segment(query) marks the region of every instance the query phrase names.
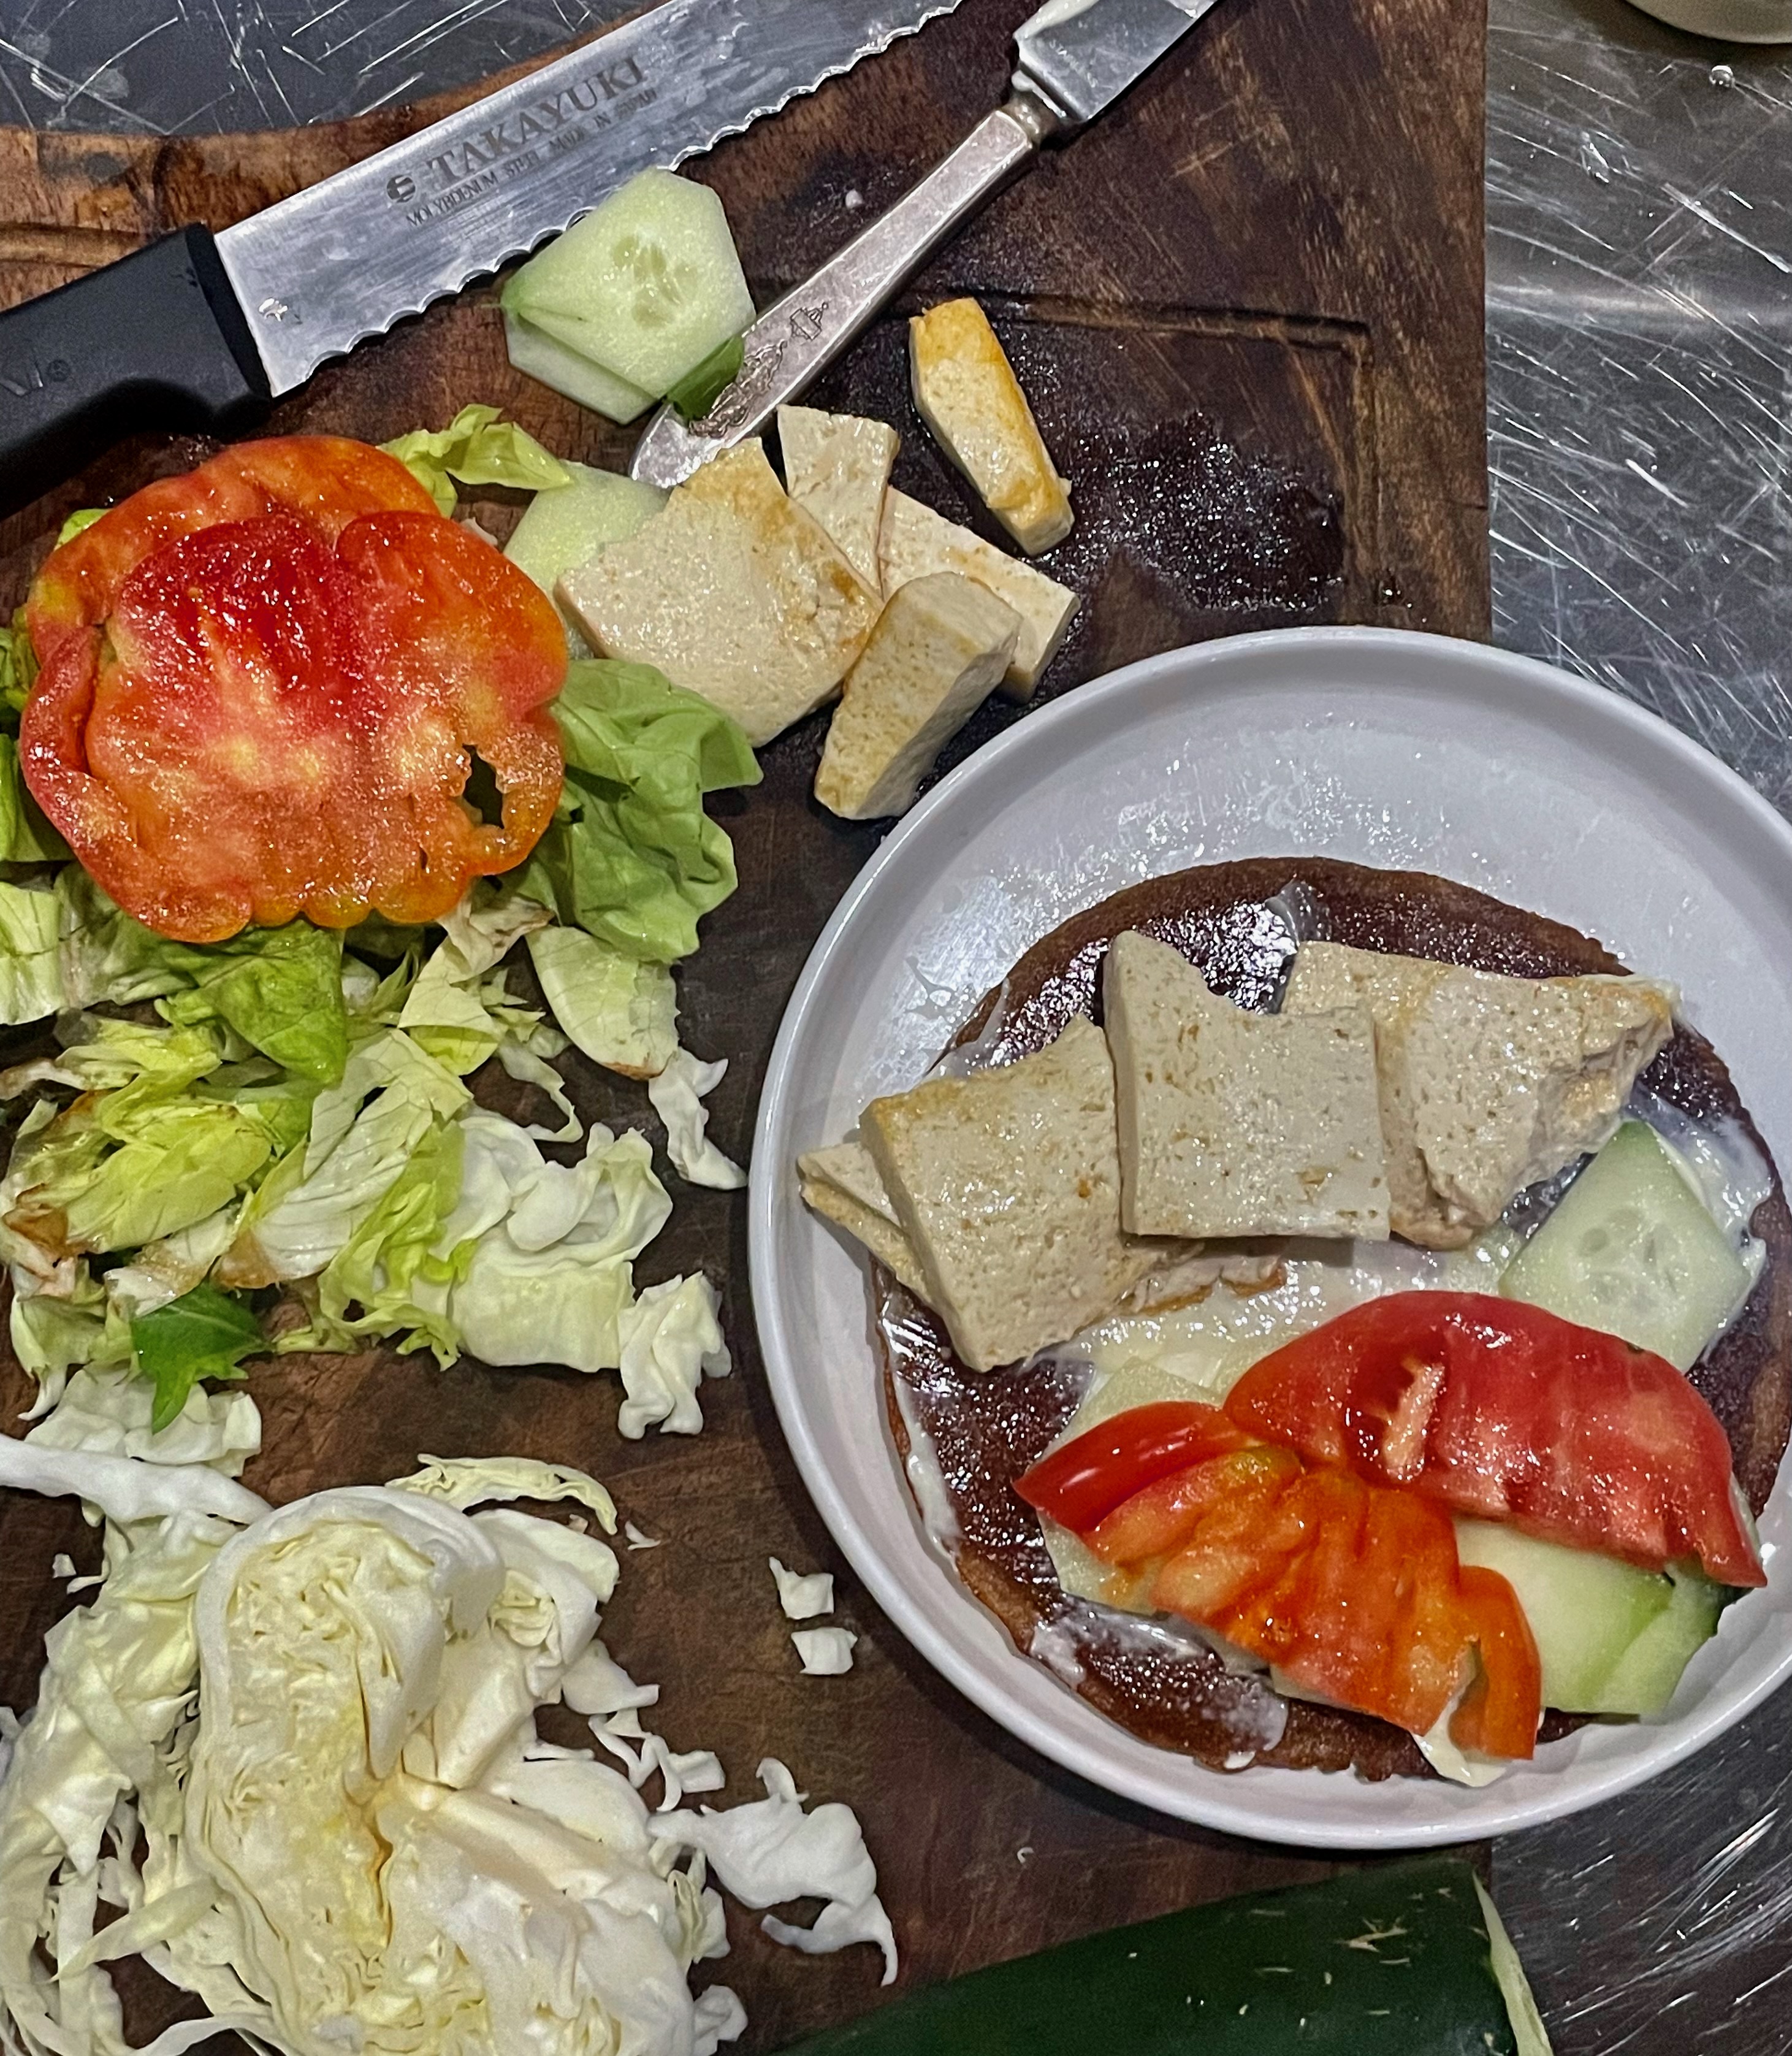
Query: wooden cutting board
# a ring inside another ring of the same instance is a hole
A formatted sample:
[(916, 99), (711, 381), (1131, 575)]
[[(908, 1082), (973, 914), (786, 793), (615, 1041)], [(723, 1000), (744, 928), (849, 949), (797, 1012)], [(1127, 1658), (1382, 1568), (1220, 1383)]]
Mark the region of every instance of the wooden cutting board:
[[(1039, 165), (934, 262), (910, 302), (975, 291), (994, 312), (1079, 507), (1079, 529), (1047, 564), (1087, 595), (1083, 621), (1047, 681), (1048, 694), (1151, 650), (1245, 628), (1324, 621), (1389, 623), (1479, 636), (1488, 628), (1482, 340), (1483, 14), (1449, 0), (1228, 0), (1115, 115)], [(1321, 1874), (1326, 1864), (1157, 1818), (1079, 1782), (995, 1729), (913, 1655), (847, 1571), (795, 1473), (764, 1386), (748, 1296), (744, 1199), (681, 1189), (672, 1226), (639, 1267), (644, 1281), (701, 1265), (724, 1287), (736, 1375), (705, 1393), (709, 1425), (697, 1440), (618, 1438), (614, 1380), (387, 1358), (287, 1358), (255, 1372), (267, 1439), (249, 1480), (275, 1498), (409, 1470), (416, 1453), (530, 1453), (591, 1468), (661, 1548), (629, 1555), (606, 1635), (634, 1674), (665, 1682), (658, 1722), (675, 1747), (716, 1746), (741, 1798), (762, 1755), (782, 1756), (813, 1793), (851, 1801), (864, 1821), (904, 1952), (904, 1987), (1202, 1898)], [(958, 13), (688, 168), (722, 193), (760, 302), (800, 278), (946, 150), (1003, 93), (1009, 36), (1030, 0), (964, 0)], [(16, 301), (192, 218), (219, 227), (406, 132), (439, 106), (294, 133), (162, 140), (0, 132), (0, 302)], [(714, 808), (734, 835), (742, 884), (681, 976), (685, 1038), (701, 1054), (731, 1058), (712, 1131), (741, 1158), (777, 1019), (816, 932), (879, 836), (819, 812), (807, 795), (823, 728), (818, 718), (765, 753), (766, 784)], [(331, 366), (276, 412), (274, 426), (385, 437), (480, 399), (501, 404), (562, 453), (622, 466), (632, 438), (511, 374), (490, 293), (476, 291)], [(0, 1500), (0, 1700), (27, 1704), (61, 1595), (48, 1564), (65, 1548), (87, 1569), (95, 1543), (69, 1504)], [(811, 1961), (774, 1948), (732, 1908), (733, 1954), (718, 1971), (744, 1998), (756, 2050), (878, 2003), (871, 1951)], [(877, 324), (814, 397), (882, 414), (904, 432), (898, 482), (961, 520), (977, 516), (909, 405), (900, 318)], [(0, 527), (0, 603), (15, 603), (62, 514), (195, 461), (200, 445), (140, 437)], [(843, 1619), (861, 1635), (849, 1677), (801, 1679), (765, 1565), (768, 1556), (835, 1571)], [(657, 1133), (642, 1092), (571, 1057), (568, 1070), (586, 1114)], [(130, 1991), (134, 2025), (146, 2029), (186, 2008), (147, 1976)], [(1003, 702), (974, 722), (958, 753), (1017, 715)], [(476, 494), (472, 510), (501, 532), (515, 502)], [(25, 1386), (14, 1366), (0, 1398), (15, 1414)]]

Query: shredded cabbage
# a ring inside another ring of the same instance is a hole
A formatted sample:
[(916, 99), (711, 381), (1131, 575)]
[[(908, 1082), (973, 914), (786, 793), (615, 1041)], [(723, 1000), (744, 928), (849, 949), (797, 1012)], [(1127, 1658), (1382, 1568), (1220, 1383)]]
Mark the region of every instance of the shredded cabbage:
[(719, 1085), (728, 1068), (726, 1058), (706, 1064), (679, 1046), (648, 1085), (649, 1097), (665, 1125), (668, 1153), (679, 1174), (689, 1183), (725, 1190), (739, 1188), (747, 1183), (746, 1173), (705, 1137), (707, 1113), (702, 1100)]
[[(584, 1473), (526, 1458), (435, 1459), (397, 1485), (330, 1490), (271, 1512), (213, 1467), (0, 1441), (10, 1482), (82, 1493), (107, 1514), (106, 1572), (94, 1600), (53, 1629), (36, 1709), (21, 1723), (0, 1718), (0, 2045), (35, 2056), (120, 2056), (128, 2047), (106, 1963), (133, 1953), (208, 2008), (152, 2045), (164, 2056), (230, 2026), (255, 2047), (303, 2056), (705, 2056), (745, 2026), (738, 1999), (719, 1985), (693, 1999), (688, 1973), (728, 1949), (720, 1904), (706, 1871), (756, 1908), (815, 1895), (828, 1902), (810, 1929), (766, 1920), (772, 1938), (810, 1951), (872, 1940), (894, 1970), (894, 1943), (857, 1820), (839, 1804), (808, 1811), (781, 1763), (761, 1764), (767, 1800), (697, 1815), (681, 1802), (724, 1781), (712, 1752), (674, 1750), (638, 1719), (658, 1690), (630, 1680), (597, 1637), (618, 1572), (612, 1549), (586, 1532), (503, 1508), (470, 1515), (463, 1508), (511, 1497), (576, 1498), (613, 1528), (609, 1494)], [(136, 1432), (128, 1386), (83, 1378), (63, 1420), (88, 1412), (96, 1449)], [(628, 1772), (540, 1739), (535, 1713), (564, 1697)], [(214, 1402), (195, 1394), (182, 1421), (218, 1465), (237, 1459)], [(637, 1789), (657, 1772), (664, 1793), (652, 1814)]]
[(804, 1674), (824, 1676), (843, 1674), (851, 1670), (856, 1635), (840, 1626), (793, 1631), (791, 1639), (796, 1649)]
[(775, 1556), (768, 1560), (777, 1590), (781, 1611), (791, 1620), (801, 1621), (831, 1612), (835, 1603), (833, 1577), (828, 1573), (802, 1574), (789, 1570)]
[(849, 1808), (832, 1801), (805, 1813), (791, 1774), (782, 1762), (768, 1757), (758, 1768), (768, 1797), (721, 1812), (680, 1813), (655, 1817), (654, 1832), (702, 1852), (727, 1891), (751, 1907), (763, 1908), (800, 1898), (820, 1897), (828, 1901), (811, 1928), (804, 1929), (768, 1916), (761, 1926), (772, 1940), (812, 1953), (825, 1952), (862, 1940), (875, 1942), (884, 1952), (886, 1985), (897, 1975), (897, 1950), (888, 1916), (877, 1895), (875, 1872), (859, 1823)]

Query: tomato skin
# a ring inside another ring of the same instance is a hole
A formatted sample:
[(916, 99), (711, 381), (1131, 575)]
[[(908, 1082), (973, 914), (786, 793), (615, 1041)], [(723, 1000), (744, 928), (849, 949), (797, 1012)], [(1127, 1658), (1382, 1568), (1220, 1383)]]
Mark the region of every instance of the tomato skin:
[(1170, 1401), (1138, 1407), (1103, 1423), (1044, 1457), (1016, 1481), (1015, 1489), (1023, 1499), (1063, 1525), (1082, 1534), (1094, 1528), (1109, 1512), (1151, 1482), (1204, 1460), (1245, 1448), (1251, 1440), (1216, 1409), (1198, 1403)]
[(1542, 1310), (1493, 1295), (1423, 1291), (1389, 1295), (1356, 1307), (1259, 1360), (1226, 1399), (1228, 1417), (1255, 1436), (1295, 1449), (1312, 1462), (1344, 1465), (1370, 1481), (1407, 1486), (1462, 1513), (1509, 1522), (1541, 1537), (1615, 1556), (1653, 1570), (1694, 1556), (1715, 1581), (1753, 1587), (1766, 1583), (1755, 1547), (1736, 1506), (1727, 1437), (1705, 1401), (1673, 1366), (1616, 1338), (1568, 1323)]
[[(373, 911), (409, 924), (445, 914), (473, 880), (520, 863), (553, 817), (564, 769), (548, 702), (566, 672), (565, 641), (551, 602), (493, 548), (440, 515), (406, 469), (378, 451), (337, 438), (287, 438), (238, 446), (189, 476), (144, 488), (51, 556), (33, 590), (30, 617), (42, 667), (21, 721), (21, 765), (34, 795), (100, 884), (130, 912), (162, 933), (196, 943), (223, 940), (251, 922), (279, 926), (302, 912), (323, 926), (348, 927)], [(502, 820), (482, 822), (463, 800), (476, 753), (491, 767), (502, 799)]]

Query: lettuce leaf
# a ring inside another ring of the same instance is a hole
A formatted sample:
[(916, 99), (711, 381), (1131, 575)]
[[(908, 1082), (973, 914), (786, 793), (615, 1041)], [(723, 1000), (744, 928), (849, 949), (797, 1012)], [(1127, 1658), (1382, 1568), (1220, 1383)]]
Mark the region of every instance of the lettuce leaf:
[(74, 1253), (133, 1249), (171, 1237), (217, 1213), (258, 1176), (290, 1135), (286, 1106), (206, 1095), (221, 1060), (215, 1038), (204, 1029), (158, 1029), (107, 1020), (84, 1023), (92, 1037), (54, 1058), (0, 1075), (0, 1095), (10, 1097), (45, 1081), (73, 1085), (81, 1096), (57, 1113), (41, 1100), (16, 1139), (3, 1189), (7, 1198), (0, 1250), (36, 1275), (53, 1275), (57, 1263)]
[(608, 947), (637, 961), (670, 964), (697, 948), (697, 921), (732, 893), (737, 879), (728, 835), (703, 813), (706, 793), (758, 783), (761, 772), (739, 726), (698, 695), (676, 688), (653, 668), (601, 658), (574, 662), (552, 710), (561, 733), (567, 772), (559, 813), (516, 880), (517, 891), (555, 907), (563, 923), (584, 929)]
[[(53, 889), (0, 881), (0, 1021), (14, 1025), (40, 1019), (59, 1011), (66, 1003), (57, 939), (59, 907)], [(15, 748), (10, 738), (0, 737), (0, 746), (9, 751)]]
[(404, 463), (433, 498), (442, 516), (452, 516), (457, 500), (454, 480), (468, 484), (493, 484), (532, 490), (569, 484), (570, 474), (551, 453), (517, 425), (501, 421), (499, 409), (488, 405), (471, 405), (462, 409), (448, 428), (440, 431), (416, 430), (381, 445), (381, 448)]
[(202, 1283), (181, 1297), (130, 1323), (132, 1350), (138, 1371), (154, 1383), (154, 1402), (150, 1425), (152, 1434), (160, 1433), (180, 1415), (194, 1388), (202, 1378), (236, 1379), (246, 1375), (240, 1367), (243, 1358), (266, 1348), (259, 1321), (245, 1305)]
[(192, 946), (164, 937), (124, 912), (77, 865), (60, 873), (61, 973), (68, 1006), (127, 1005), (155, 998), (164, 1017), (180, 1026), (219, 1019), (251, 1046), (302, 1077), (326, 1085), (340, 1079), (348, 1050), (348, 1018), (343, 990), (342, 936), (301, 919), (278, 929), (250, 928), (221, 943)]
[(14, 727), (29, 697), (39, 667), (26, 624), (23, 607), (14, 611), (9, 625), (0, 627), (0, 708)]
[(556, 925), (539, 930), (527, 938), (531, 961), (555, 1019), (577, 1048), (597, 1062), (625, 1076), (649, 1079), (663, 1070), (677, 1050), (677, 995), (669, 967), (626, 955), (580, 928)]
[(215, 1282), (236, 1290), (315, 1276), (349, 1246), (436, 1128), (470, 1102), (460, 1080), (400, 1031), (387, 1030), (352, 1050), (340, 1083), (318, 1093), (312, 1106), (309, 1141), (283, 1159), (247, 1205), (236, 1241), (214, 1271)]
[(412, 1299), (436, 1311), (461, 1348), (498, 1366), (555, 1362), (590, 1373), (621, 1366), (622, 1321), (634, 1303), (633, 1262), (665, 1226), (672, 1204), (652, 1170), (650, 1149), (642, 1137), (593, 1125), (583, 1160), (572, 1167), (551, 1163), (515, 1124), (474, 1108), (460, 1122), (464, 1155), (459, 1194), (435, 1243), (434, 1258), (444, 1267), (430, 1291), (414, 1277)]
[(72, 855), (66, 844), (46, 820), (24, 784), (16, 737), (0, 735), (0, 863), (62, 862)]

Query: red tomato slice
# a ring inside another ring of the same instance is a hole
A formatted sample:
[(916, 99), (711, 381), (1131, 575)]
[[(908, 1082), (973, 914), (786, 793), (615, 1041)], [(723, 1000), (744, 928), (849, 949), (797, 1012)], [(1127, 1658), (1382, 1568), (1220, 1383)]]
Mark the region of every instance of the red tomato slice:
[(1249, 1370), (1228, 1397), (1225, 1411), (1241, 1428), (1319, 1463), (1345, 1465), (1373, 1482), (1404, 1485), (1475, 1517), (1505, 1520), (1543, 1538), (1601, 1552), (1652, 1568), (1694, 1556), (1716, 1581), (1751, 1587), (1766, 1582), (1732, 1478), (1729, 1443), (1710, 1407), (1678, 1370), (1659, 1357), (1525, 1303), (1484, 1295), (1412, 1291), (1367, 1302), (1272, 1353)]
[[(1275, 1666), (1303, 1688), (1423, 1734), (1462, 1696), (1450, 1730), (1458, 1743), (1509, 1757), (1532, 1755), (1541, 1709), (1541, 1665), (1530, 1628), (1511, 1587), (1494, 1572), (1459, 1565), (1451, 1516), (1439, 1505), (1411, 1492), (1373, 1485), (1340, 1468), (1308, 1469), (1293, 1451), (1235, 1437), (1228, 1447), (1225, 1415), (1193, 1403), (1166, 1402), (1118, 1416), (1054, 1453), (1021, 1481), (1022, 1496), (1058, 1519), (1075, 1507), (1107, 1508), (1087, 1524), (1067, 1521), (1104, 1561), (1139, 1574), (1151, 1604), (1204, 1625)], [(1117, 1504), (1107, 1504), (1117, 1478), (1150, 1470), (1175, 1444), (1217, 1452), (1150, 1479)]]
[(330, 544), (349, 522), (362, 514), (391, 510), (436, 514), (432, 499), (403, 464), (371, 445), (341, 437), (307, 436), (267, 439), (232, 446), (190, 472), (156, 481), (137, 492), (52, 554), (37, 574), (26, 603), (27, 627), (40, 663), (69, 633), (101, 623), (113, 610), (127, 578), (144, 559), (168, 544), (211, 526), (281, 512), (296, 514)]
[[(224, 939), (250, 922), (278, 926), (302, 912), (325, 926), (348, 926), (372, 911), (415, 923), (448, 911), (472, 880), (520, 863), (552, 817), (563, 771), (558, 736), (547, 706), (565, 674), (564, 637), (547, 597), (491, 547), (437, 513), (404, 467), (365, 446), (324, 438), (243, 445), (191, 476), (148, 488), (53, 555), (33, 595), (50, 645), (21, 725), (21, 760), (32, 792), (93, 875), (127, 910), (161, 932), (195, 943)], [(501, 820), (481, 821), (462, 798), (477, 755), (491, 768), (501, 798)], [(220, 506), (252, 506), (243, 519), (216, 519)]]
[(1181, 1546), (1222, 1499), (1281, 1484), (1301, 1469), (1299, 1459), (1293, 1452), (1257, 1445), (1198, 1464), (1158, 1481), (1129, 1497), (1083, 1537), (1095, 1554), (1111, 1564), (1131, 1564), (1170, 1554)]
[(1022, 1498), (1067, 1528), (1082, 1534), (1094, 1528), (1111, 1509), (1149, 1484), (1208, 1458), (1245, 1448), (1253, 1438), (1235, 1428), (1218, 1410), (1198, 1403), (1171, 1401), (1140, 1406), (1102, 1423), (1041, 1459), (1016, 1482), (1015, 1489)]
[[(1284, 1484), (1278, 1499), (1255, 1496), (1218, 1508), (1159, 1571), (1152, 1591), (1155, 1604), (1204, 1625), (1266, 1660), (1303, 1688), (1423, 1735), (1435, 1726), (1468, 1679), (1472, 1681), (1450, 1730), (1460, 1744), (1517, 1758), (1532, 1756), (1541, 1709), (1541, 1664), (1528, 1627), (1510, 1588), (1493, 1572), (1466, 1572), (1458, 1566), (1449, 1516), (1416, 1496), (1368, 1485), (1346, 1473), (1316, 1469)], [(1504, 1607), (1466, 1584), (1470, 1576), (1504, 1588)]]

